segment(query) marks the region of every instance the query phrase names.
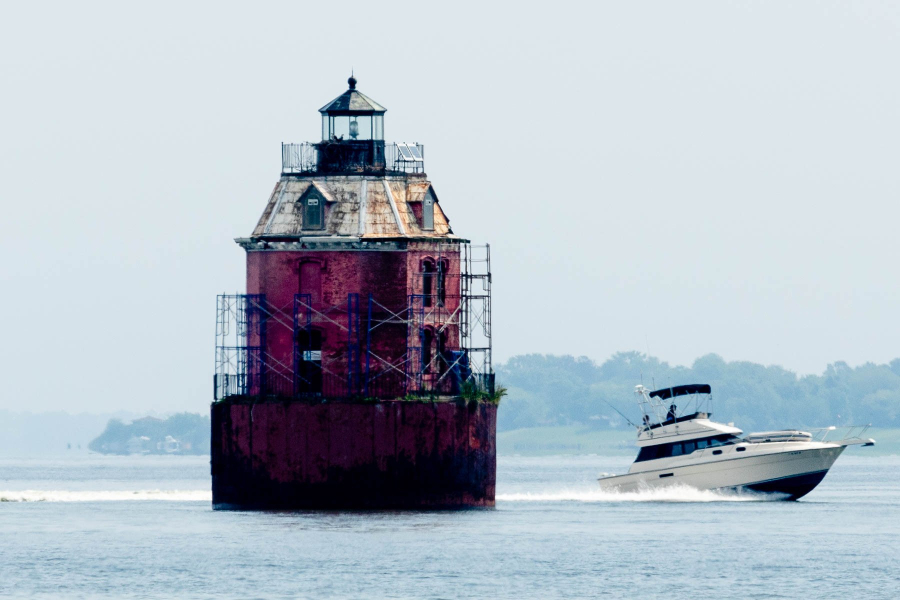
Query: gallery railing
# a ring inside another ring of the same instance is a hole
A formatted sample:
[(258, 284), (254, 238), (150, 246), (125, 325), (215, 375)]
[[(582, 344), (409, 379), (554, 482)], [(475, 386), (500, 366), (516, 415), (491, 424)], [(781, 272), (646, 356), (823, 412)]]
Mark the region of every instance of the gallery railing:
[(376, 140), (340, 140), (327, 142), (282, 143), (282, 174), (351, 173), (424, 173), (424, 145), (416, 143), (387, 143)]

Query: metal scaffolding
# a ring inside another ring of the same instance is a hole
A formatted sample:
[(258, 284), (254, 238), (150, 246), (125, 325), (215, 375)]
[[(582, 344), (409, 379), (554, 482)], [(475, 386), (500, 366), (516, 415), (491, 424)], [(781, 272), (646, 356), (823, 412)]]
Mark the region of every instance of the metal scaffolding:
[(217, 300), (216, 345), (216, 371), (214, 377), (214, 397), (218, 399), (232, 395), (258, 395), (264, 388), (267, 362), (263, 358), (262, 354), (266, 344), (267, 314), (264, 295), (236, 295), (218, 295)]
[(469, 369), (473, 375), (474, 381), (479, 388), (493, 394), (494, 390), (494, 373), (492, 367), (491, 274), (489, 243), (479, 247), (466, 244), (461, 249), (462, 266), (460, 283), (463, 306), (461, 313), (462, 319), (460, 330), (461, 345), (466, 351)]
[[(215, 390), (215, 400), (231, 396), (268, 396), (318, 399), (395, 398), (407, 395), (457, 395), (467, 389), (492, 394), (495, 388), (492, 368), (490, 247), (459, 243), (440, 244), (436, 255), (423, 262), (414, 294), (409, 294), (404, 305), (384, 303), (371, 293), (361, 301), (359, 293), (349, 293), (345, 302), (327, 307), (308, 294), (297, 294), (291, 305), (278, 308), (271, 306), (263, 295), (220, 295), (218, 303)], [(290, 335), (291, 356), (274, 356), (266, 342)], [(328, 352), (324, 351), (322, 331), (326, 329), (346, 336), (346, 344), (329, 339)]]

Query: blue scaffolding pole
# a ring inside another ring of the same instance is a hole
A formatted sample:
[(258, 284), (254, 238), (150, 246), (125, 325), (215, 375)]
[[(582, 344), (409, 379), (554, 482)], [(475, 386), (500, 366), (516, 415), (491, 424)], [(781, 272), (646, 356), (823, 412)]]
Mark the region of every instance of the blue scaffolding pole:
[(360, 393), (359, 355), (360, 349), (360, 334), (359, 327), (360, 323), (359, 306), (359, 293), (348, 293), (347, 310), (348, 351), (347, 388), (347, 397), (353, 397)]

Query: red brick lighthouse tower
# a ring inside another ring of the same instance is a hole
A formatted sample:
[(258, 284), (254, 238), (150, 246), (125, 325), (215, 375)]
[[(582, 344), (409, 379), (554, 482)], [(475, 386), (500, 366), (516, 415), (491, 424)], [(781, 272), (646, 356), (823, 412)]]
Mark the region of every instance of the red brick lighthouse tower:
[(251, 236), (237, 239), (247, 256), (247, 294), (218, 297), (215, 398), (212, 409), (213, 504), (218, 508), (400, 508), (490, 506), (494, 505), (496, 401), (491, 363), (489, 246), (475, 246), (454, 234), (424, 169), (424, 147), (416, 143), (384, 143), (384, 108), (357, 90), (352, 76), (347, 91), (322, 108), (322, 141), (282, 145), (282, 173)]

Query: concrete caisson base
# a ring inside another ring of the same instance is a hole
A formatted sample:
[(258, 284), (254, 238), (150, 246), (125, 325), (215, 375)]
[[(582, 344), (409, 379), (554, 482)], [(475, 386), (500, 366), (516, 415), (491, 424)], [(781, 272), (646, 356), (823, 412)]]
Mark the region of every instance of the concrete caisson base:
[(215, 509), (444, 509), (495, 506), (496, 458), (496, 405), (485, 403), (398, 401), (371, 403), (310, 403), (233, 399), (211, 405), (212, 443), (211, 454), (213, 504)]

